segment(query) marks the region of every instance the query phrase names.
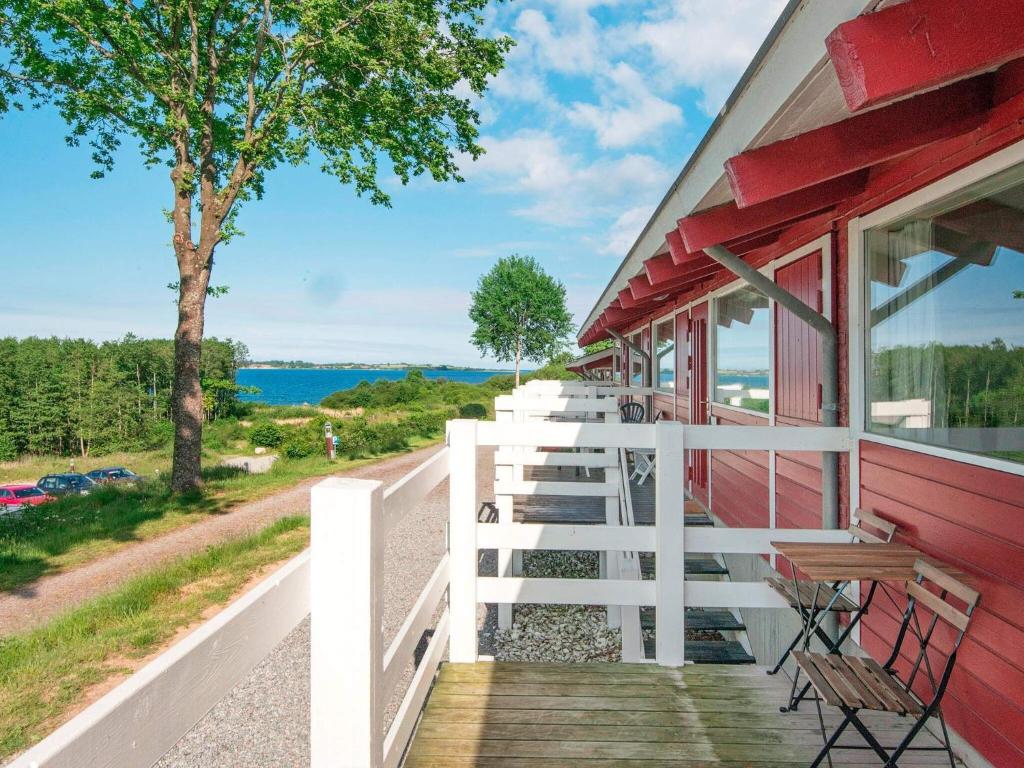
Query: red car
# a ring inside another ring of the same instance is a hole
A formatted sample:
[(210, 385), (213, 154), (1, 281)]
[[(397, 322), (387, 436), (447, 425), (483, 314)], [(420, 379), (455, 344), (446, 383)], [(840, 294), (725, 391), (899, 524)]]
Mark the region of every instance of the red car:
[(54, 500), (53, 496), (48, 495), (35, 486), (27, 484), (10, 484), (0, 486), (0, 515), (18, 510), (28, 506), (36, 506)]

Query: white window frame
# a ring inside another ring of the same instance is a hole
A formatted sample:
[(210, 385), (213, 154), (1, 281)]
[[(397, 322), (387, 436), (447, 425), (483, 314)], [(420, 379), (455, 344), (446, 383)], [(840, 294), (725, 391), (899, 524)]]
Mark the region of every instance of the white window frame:
[[(855, 447), (863, 440), (972, 465), (993, 469), (1024, 477), (1024, 464), (1002, 459), (871, 433), (866, 430), (866, 401), (865, 362), (866, 352), (864, 238), (867, 231), (887, 224), (956, 192), (1024, 162), (1024, 140), (1018, 142), (872, 212), (850, 220), (848, 226), (848, 281), (849, 395), (850, 427)], [(856, 471), (851, 465), (851, 482), (852, 502), (859, 504), (859, 449)]]

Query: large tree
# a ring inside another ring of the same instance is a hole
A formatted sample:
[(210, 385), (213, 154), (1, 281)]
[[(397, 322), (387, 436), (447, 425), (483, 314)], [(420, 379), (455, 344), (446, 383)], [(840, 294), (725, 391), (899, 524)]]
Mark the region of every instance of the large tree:
[(483, 94), (489, 77), (499, 72), (511, 40), (487, 37), (482, 31), (485, 0), (0, 0), (0, 101), (0, 112), (43, 103), (53, 104), (69, 126), (69, 144), (89, 143), (100, 176), (110, 169), (123, 139), (137, 139), (145, 164), (170, 168), (172, 245), (179, 272), (172, 412), (175, 425), (173, 487), (181, 491), (199, 485), (203, 396), (199, 379), (205, 305), (217, 246), (231, 239), (240, 202), (262, 196), (267, 171), (284, 162), (300, 164), (314, 154), (325, 170), (380, 205), (389, 201), (378, 180), (381, 162), (403, 182), (427, 172), (437, 181), (459, 179), (458, 156), (478, 157), (478, 115), (466, 96)]
[(573, 329), (572, 318), (566, 307), (566, 293), (564, 285), (547, 274), (532, 257), (513, 255), (499, 260), (489, 272), (481, 277), (476, 290), (472, 295), (472, 304), (469, 314), (476, 326), (471, 341), (483, 354), (490, 354), (500, 361), (515, 362), (515, 385), (520, 384), (520, 367), (523, 360), (543, 362), (565, 348), (567, 338)]

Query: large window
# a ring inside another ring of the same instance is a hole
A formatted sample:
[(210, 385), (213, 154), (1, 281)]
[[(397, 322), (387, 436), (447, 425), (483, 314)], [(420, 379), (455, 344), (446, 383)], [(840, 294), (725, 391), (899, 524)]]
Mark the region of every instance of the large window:
[(658, 389), (673, 392), (675, 384), (675, 363), (676, 359), (674, 337), (674, 318), (670, 318), (655, 325), (655, 364), (656, 378), (655, 385)]
[(716, 344), (715, 351), (716, 375), (714, 401), (721, 403), (769, 413), (770, 383), (769, 377), (770, 347), (769, 303), (765, 296), (751, 287), (745, 286), (719, 298), (716, 303)]
[(1024, 168), (1016, 168), (890, 224), (867, 231), (865, 241), (867, 294), (866, 323), (866, 421), (870, 432), (1024, 463)]

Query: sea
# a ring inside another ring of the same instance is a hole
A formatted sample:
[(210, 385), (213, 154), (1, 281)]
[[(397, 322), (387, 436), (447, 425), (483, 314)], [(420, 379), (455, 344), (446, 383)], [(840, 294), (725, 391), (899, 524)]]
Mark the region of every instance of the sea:
[[(287, 405), (318, 404), (325, 397), (337, 391), (354, 387), (363, 381), (398, 380), (405, 377), (409, 369), (282, 369), (248, 368), (238, 370), (237, 383), (246, 386), (254, 386), (260, 389), (259, 394), (241, 394), (240, 399), (275, 405)], [(511, 371), (435, 369), (420, 368), (426, 377), (432, 379), (444, 379), (477, 384), (495, 375), (511, 374)]]

